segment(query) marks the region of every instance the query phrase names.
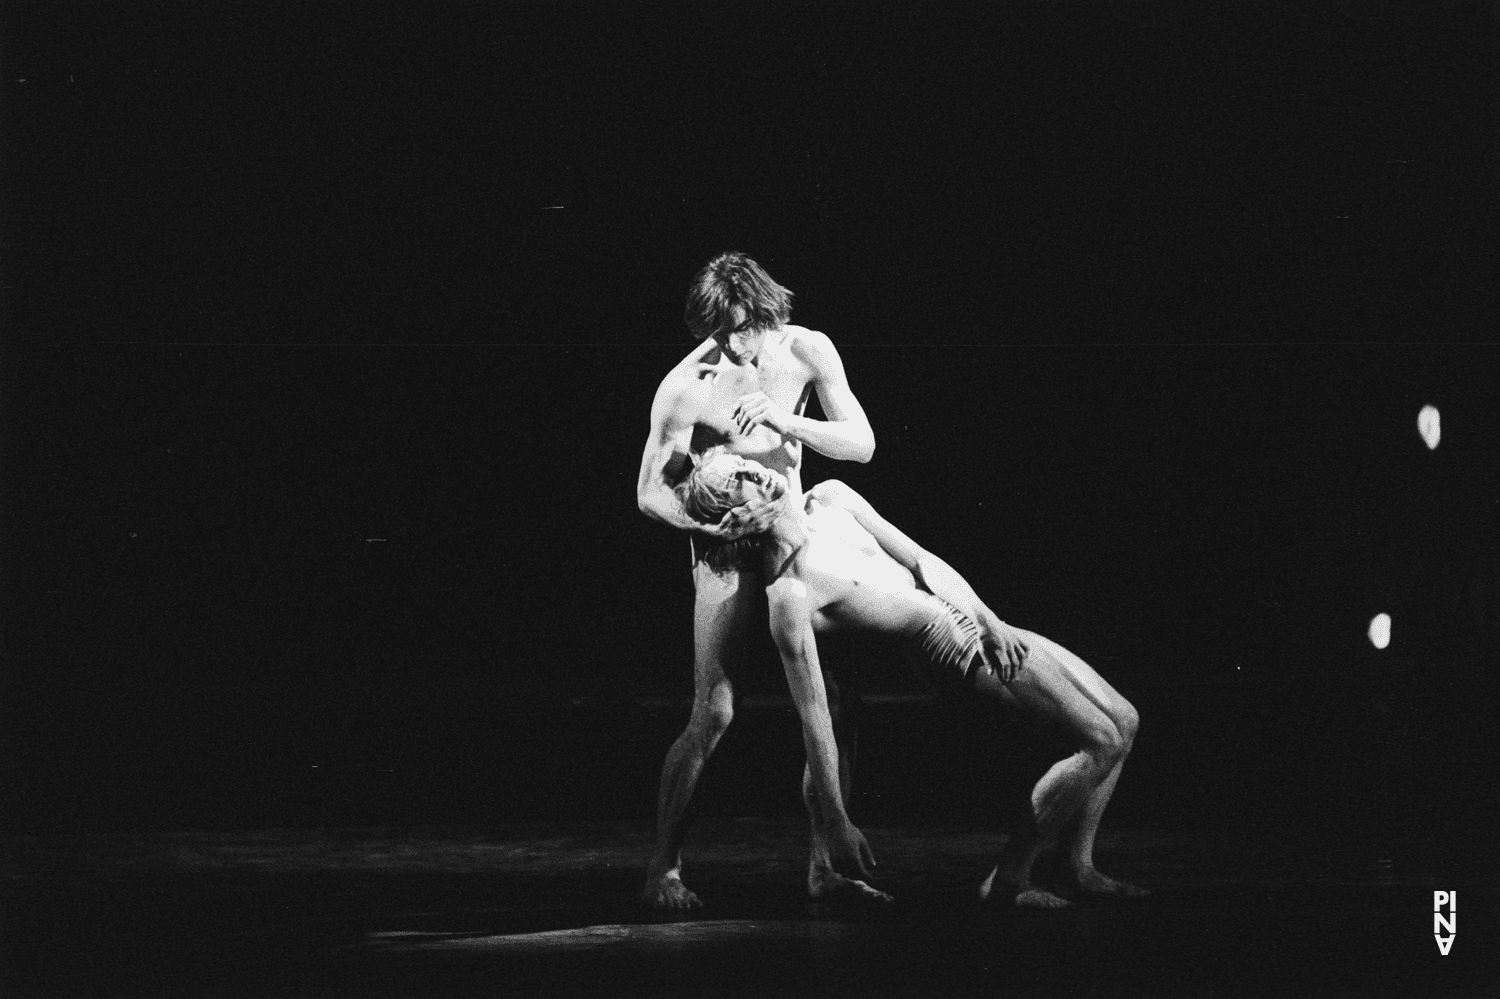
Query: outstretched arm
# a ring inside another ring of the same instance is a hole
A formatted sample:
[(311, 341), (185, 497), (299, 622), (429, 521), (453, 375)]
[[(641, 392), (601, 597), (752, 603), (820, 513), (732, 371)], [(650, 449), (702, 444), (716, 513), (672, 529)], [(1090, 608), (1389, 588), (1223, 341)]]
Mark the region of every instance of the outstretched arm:
[(767, 588), (771, 631), (782, 659), (791, 694), (801, 721), (811, 782), (810, 807), (827, 840), (833, 870), (847, 877), (868, 879), (875, 860), (862, 833), (850, 823), (842, 802), (838, 774), (838, 753), (804, 585), (798, 580), (783, 577)]
[(659, 388), (652, 405), (650, 430), (643, 454), (637, 484), (638, 507), (646, 515), (675, 528), (728, 540), (765, 531), (781, 513), (786, 500), (754, 500), (727, 512), (718, 524), (699, 523), (686, 513), (671, 485), (673, 479), (680, 478), (688, 461), (693, 422), (683, 413), (687, 403), (679, 386), (670, 377)]
[(831, 340), (819, 331), (804, 331), (799, 334), (793, 346), (794, 354), (807, 365), (812, 374), (811, 381), (827, 419), (819, 420), (788, 412), (775, 404), (761, 391), (740, 398), (734, 416), (744, 434), (757, 425), (765, 425), (786, 437), (800, 441), (821, 454), (835, 459), (869, 462), (875, 450), (874, 434), (865, 412), (849, 386), (842, 361)]

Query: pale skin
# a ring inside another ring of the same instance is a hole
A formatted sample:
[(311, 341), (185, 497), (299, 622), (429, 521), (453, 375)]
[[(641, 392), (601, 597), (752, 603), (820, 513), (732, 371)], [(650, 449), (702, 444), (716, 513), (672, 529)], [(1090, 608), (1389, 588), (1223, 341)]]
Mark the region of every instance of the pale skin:
[[(993, 671), (976, 672), (972, 695), (998, 700), (1068, 729), (1079, 744), (1076, 752), (1052, 766), (1033, 789), (1028, 820), (1004, 845), (996, 865), (979, 887), (980, 897), (1023, 907), (1051, 908), (1069, 905), (1068, 896), (1140, 897), (1147, 891), (1106, 876), (1093, 866), (1094, 837), (1138, 728), (1137, 711), (1079, 657), (1040, 635), (1004, 624), (959, 574), (880, 516), (864, 498), (843, 483), (825, 481), (773, 524), (766, 549), (771, 624), (789, 681), (818, 675), (815, 634), (849, 628), (869, 630), (899, 638), (912, 638), (933, 616), (936, 597), (975, 621)], [(1058, 894), (1031, 883), (1032, 866), (1043, 849), (1056, 845), (1065, 853), (1065, 867)], [(807, 726), (811, 752), (829, 755), (825, 726)], [(794, 702), (806, 697), (813, 712), (823, 708), (815, 693), (800, 692), (793, 683)], [(822, 874), (831, 883), (842, 879), (830, 868)], [(814, 782), (814, 794), (833, 794)]]
[[(789, 324), (770, 330), (738, 329), (719, 339), (705, 340), (672, 369), (656, 392), (637, 485), (638, 506), (647, 516), (696, 535), (695, 554), (701, 546), (761, 533), (781, 515), (784, 504), (758, 494), (714, 524), (701, 524), (686, 514), (672, 488), (687, 472), (691, 457), (719, 444), (772, 470), (799, 492), (803, 444), (831, 458), (866, 462), (874, 454), (874, 431), (850, 388), (837, 350), (824, 334)], [(732, 719), (734, 694), (730, 673), (738, 665), (749, 629), (760, 625), (760, 574), (752, 569), (714, 569), (694, 555), (694, 703), (688, 725), (671, 748), (664, 763), (658, 802), (657, 837), (641, 897), (646, 906), (663, 909), (697, 909), (702, 902), (681, 880), (681, 849), (688, 827), (688, 810), (704, 765)], [(848, 820), (840, 787), (847, 787), (851, 743), (842, 725), (832, 724), (821, 672), (800, 680), (808, 697), (803, 723), (809, 748), (807, 780), (829, 789), (808, 807), (815, 834), (813, 863), (867, 878), (870, 847)], [(815, 391), (827, 420), (814, 420), (802, 414)]]

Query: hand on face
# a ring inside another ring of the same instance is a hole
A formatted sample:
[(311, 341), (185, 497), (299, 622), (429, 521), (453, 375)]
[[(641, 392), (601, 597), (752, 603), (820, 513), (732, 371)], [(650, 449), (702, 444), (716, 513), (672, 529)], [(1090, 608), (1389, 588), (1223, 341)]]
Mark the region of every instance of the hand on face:
[(790, 500), (787, 494), (787, 484), (784, 477), (762, 466), (748, 463), (737, 473), (742, 479), (745, 502), (726, 512), (713, 532), (727, 541), (768, 531), (777, 520), (786, 513)]

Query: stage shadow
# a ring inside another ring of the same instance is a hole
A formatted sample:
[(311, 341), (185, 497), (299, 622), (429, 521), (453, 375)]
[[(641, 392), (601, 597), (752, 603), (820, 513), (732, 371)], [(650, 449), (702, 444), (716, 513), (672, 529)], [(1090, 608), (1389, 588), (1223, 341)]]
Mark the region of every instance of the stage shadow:
[[(717, 819), (700, 824), (688, 845), (685, 877), (706, 903), (694, 914), (660, 915), (637, 903), (649, 831), (631, 823), (579, 823), (484, 829), (277, 831), (248, 834), (139, 834), (7, 840), (7, 981), (14, 995), (458, 995), (530, 992), (553, 995), (768, 994), (1034, 994), (1143, 995), (1168, 987), (1215, 995), (1357, 995), (1468, 994), (1495, 976), (1481, 927), (1494, 925), (1494, 885), (1432, 864), (1390, 863), (1279, 835), (1105, 830), (1096, 850), (1101, 869), (1152, 889), (1147, 900), (1088, 901), (1047, 913), (979, 902), (976, 890), (1001, 839), (980, 829), (949, 827), (868, 829), (881, 864), (877, 884), (898, 899), (894, 905), (863, 909), (811, 903), (802, 890), (806, 830), (796, 819)], [(1441, 957), (1431, 935), (1432, 890), (1464, 889), (1466, 937)]]

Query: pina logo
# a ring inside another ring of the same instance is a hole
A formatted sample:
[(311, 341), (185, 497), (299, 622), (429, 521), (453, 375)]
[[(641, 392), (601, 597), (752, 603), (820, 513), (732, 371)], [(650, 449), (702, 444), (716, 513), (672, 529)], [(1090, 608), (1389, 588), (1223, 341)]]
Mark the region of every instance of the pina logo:
[(1448, 955), (1456, 937), (1456, 891), (1434, 891), (1434, 935), (1441, 955)]

